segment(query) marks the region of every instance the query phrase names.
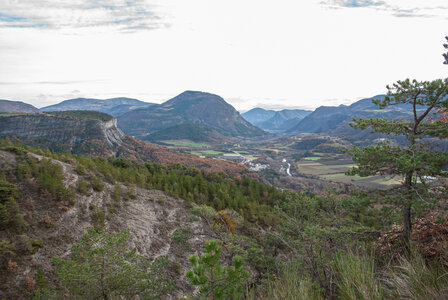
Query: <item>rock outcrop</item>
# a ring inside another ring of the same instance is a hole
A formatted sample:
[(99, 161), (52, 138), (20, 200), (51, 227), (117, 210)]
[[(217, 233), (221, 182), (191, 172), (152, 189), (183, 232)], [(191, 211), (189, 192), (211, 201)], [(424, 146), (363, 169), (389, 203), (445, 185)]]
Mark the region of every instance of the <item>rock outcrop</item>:
[(59, 117), (43, 114), (34, 114), (30, 115), (22, 115), (0, 116), (0, 137), (14, 137), (37, 146), (45, 146), (53, 150), (62, 150), (74, 153), (80, 153), (82, 148), (88, 143), (93, 143), (100, 144), (110, 149), (121, 145), (125, 136), (121, 130), (117, 128), (116, 119), (112, 119), (108, 121), (92, 120), (81, 120)]
[[(199, 157), (194, 155), (172, 151), (166, 147), (144, 142), (124, 134), (117, 126), (116, 119), (108, 115), (95, 112), (77, 112), (70, 111), (58, 113), (46, 114), (12, 115), (0, 116), (0, 138), (18, 139), (23, 144), (44, 148), (57, 152), (99, 156), (110, 156), (125, 157), (143, 161), (148, 161), (165, 164), (172, 164), (177, 163), (188, 166), (195, 167), (207, 172), (218, 172), (222, 171), (230, 175), (237, 175), (248, 170), (244, 165), (232, 162)], [(66, 117), (74, 115), (78, 117)]]

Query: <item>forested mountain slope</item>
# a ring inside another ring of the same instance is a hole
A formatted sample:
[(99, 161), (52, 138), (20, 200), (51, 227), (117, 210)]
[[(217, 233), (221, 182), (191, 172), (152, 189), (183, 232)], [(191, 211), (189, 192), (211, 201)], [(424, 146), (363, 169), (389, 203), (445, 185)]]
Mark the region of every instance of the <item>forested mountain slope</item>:
[(252, 125), (241, 117), (239, 113), (221, 97), (209, 93), (193, 91), (187, 91), (159, 105), (154, 105), (147, 108), (129, 112), (118, 117), (118, 126), (125, 132), (130, 135), (143, 139), (147, 139), (149, 135), (168, 128), (185, 124), (192, 124), (200, 126), (201, 128), (208, 127), (211, 134), (214, 130), (225, 137), (258, 137), (265, 134), (262, 130)]

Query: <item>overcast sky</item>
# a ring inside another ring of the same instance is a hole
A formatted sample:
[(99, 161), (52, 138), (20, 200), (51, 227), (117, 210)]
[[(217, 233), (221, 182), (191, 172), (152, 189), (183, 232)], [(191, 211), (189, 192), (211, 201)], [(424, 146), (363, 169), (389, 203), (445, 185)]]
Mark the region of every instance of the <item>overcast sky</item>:
[(40, 107), (77, 97), (108, 98), (123, 96), (136, 98), (144, 101), (160, 103), (186, 90), (198, 90), (218, 94), (241, 111), (256, 106), (313, 108), (323, 105), (347, 104), (363, 98), (386, 92), (385, 86), (399, 79), (412, 78), (427, 80), (447, 77), (448, 66), (442, 64), (443, 43), (448, 32), (448, 0), (175, 0), (0, 0), (0, 99), (20, 100)]

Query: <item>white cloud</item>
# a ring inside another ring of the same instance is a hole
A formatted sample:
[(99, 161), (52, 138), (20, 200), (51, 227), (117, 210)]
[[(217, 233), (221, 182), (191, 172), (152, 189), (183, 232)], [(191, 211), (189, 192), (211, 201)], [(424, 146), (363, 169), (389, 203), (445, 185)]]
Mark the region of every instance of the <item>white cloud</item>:
[(155, 5), (148, 3), (144, 0), (45, 0), (23, 0), (19, 1), (9, 0), (0, 2), (0, 27), (27, 28), (56, 29), (76, 29), (90, 27), (112, 27), (119, 30), (128, 31), (155, 29), (168, 26)]
[[(397, 18), (392, 10), (381, 9), (380, 1), (363, 1), (365, 7), (330, 9), (319, 0), (311, 1), (283, 0), (162, 0), (132, 1), (130, 6), (125, 6), (125, 1), (107, 1), (112, 8), (104, 8), (105, 1), (12, 1), (0, 2), (0, 13), (42, 20), (51, 25), (45, 28), (0, 27), (0, 98), (19, 99), (40, 106), (58, 102), (71, 95), (102, 98), (129, 96), (152, 102), (161, 102), (186, 90), (200, 90), (219, 94), (240, 109), (247, 109), (259, 104), (293, 107), (315, 107), (326, 104), (346, 103), (385, 92), (385, 85), (408, 77), (428, 80), (446, 76), (447, 70), (442, 61), (444, 36), (448, 34), (448, 20), (441, 16), (444, 4), (433, 0), (421, 1), (383, 1), (388, 6), (406, 10), (418, 8), (413, 14), (436, 15), (432, 17)], [(164, 29), (146, 30), (131, 29), (140, 22), (146, 24), (158, 24)], [(127, 21), (126, 17), (139, 16), (139, 10), (144, 17)], [(113, 21), (124, 19), (123, 23)]]
[(325, 0), (320, 3), (331, 8), (338, 8), (355, 9), (366, 8), (385, 11), (396, 17), (407, 17), (430, 18), (438, 17), (447, 19), (447, 14), (448, 6), (445, 0), (428, 0), (424, 1), (418, 0), (384, 0), (386, 1), (378, 0)]
[(368, 0), (333, 0), (327, 1), (329, 0), (325, 1), (320, 2), (325, 5), (328, 5), (336, 7), (338, 6), (345, 7), (359, 8), (360, 7), (372, 7), (385, 6), (386, 3), (384, 1)]

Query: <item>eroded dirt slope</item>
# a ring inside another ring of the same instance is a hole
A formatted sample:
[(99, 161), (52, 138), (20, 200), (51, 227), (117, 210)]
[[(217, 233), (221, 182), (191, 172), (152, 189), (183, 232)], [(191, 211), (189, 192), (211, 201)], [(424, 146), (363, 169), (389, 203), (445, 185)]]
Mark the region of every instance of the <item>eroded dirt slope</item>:
[[(88, 228), (104, 221), (105, 228), (112, 231), (130, 230), (129, 248), (137, 248), (138, 253), (151, 259), (165, 256), (169, 258), (168, 272), (173, 279), (182, 278), (176, 284), (174, 297), (191, 291), (183, 275), (189, 267), (188, 258), (191, 254), (200, 253), (206, 239), (210, 239), (207, 229), (190, 211), (189, 204), (183, 200), (171, 197), (158, 190), (148, 190), (133, 186), (127, 186), (120, 183), (123, 195), (133, 195), (129, 197), (122, 197), (117, 201), (112, 195), (115, 185), (104, 181), (104, 189), (98, 193), (90, 189), (86, 194), (76, 193), (76, 199), (73, 205), (57, 202), (47, 193), (39, 191), (35, 179), (17, 179), (15, 170), (18, 158), (12, 153), (0, 151), (0, 166), (9, 181), (19, 186), (21, 197), (18, 202), (24, 219), (29, 225), (28, 231), (21, 235), (6, 231), (0, 231), (0, 238), (15, 241), (17, 255), (12, 258), (18, 266), (0, 274), (0, 298), (13, 299), (24, 299), (27, 291), (27, 278), (34, 278), (38, 269), (42, 269), (49, 280), (58, 283), (53, 271), (52, 257), (69, 257), (71, 245), (80, 240), (82, 235)], [(81, 178), (88, 180), (88, 175), (82, 176), (76, 174), (72, 165), (62, 162), (52, 160), (63, 167), (65, 185), (75, 187)], [(173, 240), (173, 235), (181, 226), (192, 230), (191, 238), (182, 244)], [(27, 239), (42, 242), (42, 247), (33, 249), (20, 249)], [(32, 155), (41, 160), (42, 156)]]

